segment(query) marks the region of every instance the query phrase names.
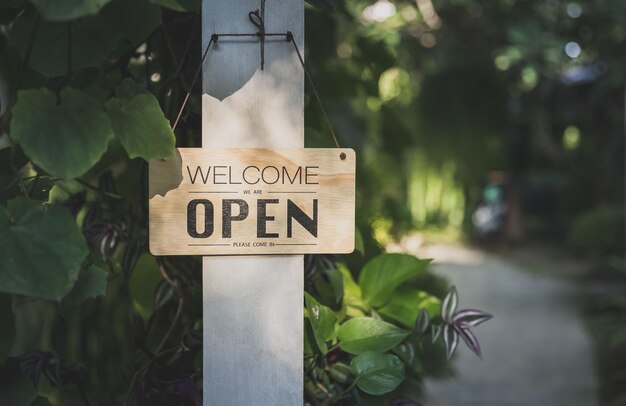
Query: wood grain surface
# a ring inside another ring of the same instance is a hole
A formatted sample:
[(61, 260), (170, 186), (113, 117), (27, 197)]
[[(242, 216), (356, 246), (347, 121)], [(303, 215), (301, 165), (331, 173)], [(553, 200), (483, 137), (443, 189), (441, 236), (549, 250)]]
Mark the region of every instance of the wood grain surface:
[(355, 172), (355, 152), (350, 149), (215, 149), (179, 148), (175, 156), (167, 160), (151, 161), (149, 178), (150, 250), (155, 255), (221, 255), (319, 253), (351, 253), (354, 248)]

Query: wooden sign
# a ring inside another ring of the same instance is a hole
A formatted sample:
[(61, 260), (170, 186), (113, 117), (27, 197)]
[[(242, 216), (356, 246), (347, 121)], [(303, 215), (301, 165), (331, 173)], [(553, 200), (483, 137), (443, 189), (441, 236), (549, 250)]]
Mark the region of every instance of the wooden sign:
[(355, 183), (355, 152), (350, 149), (222, 149), (180, 148), (171, 159), (150, 162), (149, 175), (149, 214), (150, 252), (155, 255), (205, 255), (286, 254), (319, 253), (351, 253), (354, 249)]

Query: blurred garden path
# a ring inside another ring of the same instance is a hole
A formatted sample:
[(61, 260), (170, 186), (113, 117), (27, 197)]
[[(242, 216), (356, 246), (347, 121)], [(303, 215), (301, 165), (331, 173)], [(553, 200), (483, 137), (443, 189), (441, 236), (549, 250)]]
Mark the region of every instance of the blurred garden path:
[(580, 315), (580, 304), (586, 299), (580, 287), (572, 281), (528, 272), (506, 259), (479, 251), (466, 248), (447, 246), (421, 247), (417, 252), (420, 257), (435, 258), (435, 272), (446, 277), (458, 288), (461, 308), (477, 308), (493, 314), (495, 318), (475, 329), (483, 351), (483, 360), (478, 359), (461, 342), (455, 364), (458, 375), (452, 379), (426, 382), (426, 406), (594, 406), (598, 404), (595, 391), (597, 384), (591, 343)]

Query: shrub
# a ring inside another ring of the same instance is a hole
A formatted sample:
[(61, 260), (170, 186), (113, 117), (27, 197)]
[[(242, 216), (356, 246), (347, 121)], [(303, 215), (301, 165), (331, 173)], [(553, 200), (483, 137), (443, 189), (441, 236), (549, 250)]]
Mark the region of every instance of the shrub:
[(613, 206), (600, 206), (587, 211), (578, 216), (571, 229), (569, 237), (569, 243), (574, 247), (583, 251), (588, 254), (595, 255), (623, 254), (625, 243), (625, 215), (623, 206), (619, 205)]

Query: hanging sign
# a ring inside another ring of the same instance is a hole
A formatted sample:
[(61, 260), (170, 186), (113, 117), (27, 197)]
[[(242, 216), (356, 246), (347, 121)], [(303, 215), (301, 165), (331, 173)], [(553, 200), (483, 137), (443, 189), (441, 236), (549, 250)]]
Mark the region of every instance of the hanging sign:
[(226, 149), (180, 148), (171, 159), (150, 161), (149, 174), (149, 216), (150, 250), (153, 255), (204, 255), (287, 254), (322, 253), (351, 253), (354, 249), (355, 183), (355, 152), (350, 149)]

